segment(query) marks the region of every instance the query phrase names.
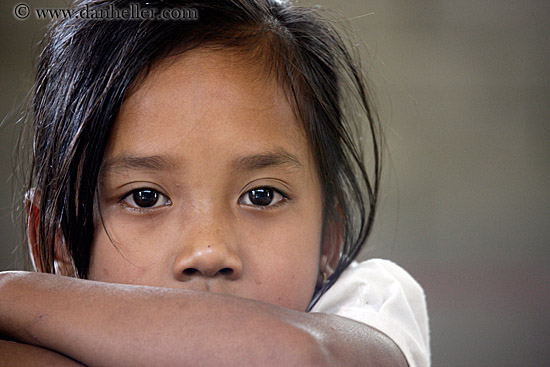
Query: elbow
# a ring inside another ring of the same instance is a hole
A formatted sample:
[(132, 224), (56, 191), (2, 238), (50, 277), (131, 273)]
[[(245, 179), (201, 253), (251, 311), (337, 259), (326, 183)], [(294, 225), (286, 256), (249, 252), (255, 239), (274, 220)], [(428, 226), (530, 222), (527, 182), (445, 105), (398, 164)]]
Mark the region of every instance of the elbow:
[(270, 329), (269, 338), (272, 348), (268, 359), (270, 363), (259, 363), (264, 366), (302, 366), (331, 367), (335, 366), (344, 367), (366, 366), (373, 367), (407, 367), (408, 363), (398, 346), (386, 335), (365, 325), (345, 319), (314, 315), (311, 322), (304, 324), (284, 323)]
[(285, 337), (284, 343), (287, 353), (281, 353), (281, 350), (273, 352), (277, 353), (277, 361), (273, 365), (280, 366), (323, 367), (335, 366), (338, 365), (331, 355), (322, 337), (319, 337), (305, 330), (298, 328), (292, 328)]
[(353, 348), (344, 347), (340, 348), (335, 347), (331, 339), (319, 338), (309, 335), (301, 339), (301, 351), (293, 365), (298, 366), (307, 366), (330, 367), (338, 366), (343, 367), (408, 367), (408, 364), (401, 350), (394, 345), (391, 341), (378, 344), (366, 344), (361, 352)]
[(386, 335), (368, 327), (367, 332), (357, 333), (354, 338), (352, 330), (348, 330), (344, 333), (317, 329), (309, 331), (305, 330), (298, 330), (292, 343), (299, 346), (299, 351), (293, 364), (287, 365), (306, 366), (315, 366), (326, 367), (330, 366), (353, 367), (361, 367), (365, 366), (374, 367), (408, 367), (408, 362), (399, 347)]

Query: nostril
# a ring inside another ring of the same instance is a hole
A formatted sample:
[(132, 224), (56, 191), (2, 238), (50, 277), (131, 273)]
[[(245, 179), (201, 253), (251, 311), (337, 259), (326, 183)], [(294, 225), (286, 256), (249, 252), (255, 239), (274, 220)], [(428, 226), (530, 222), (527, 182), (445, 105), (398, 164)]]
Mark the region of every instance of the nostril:
[(229, 268), (223, 268), (218, 272), (222, 275), (227, 276), (231, 276), (233, 273), (233, 269)]
[(184, 269), (182, 273), (186, 278), (190, 278), (198, 276), (204, 276), (211, 277), (220, 276), (230, 278), (234, 276), (235, 272), (232, 268), (227, 267), (221, 269), (214, 273), (213, 272), (211, 273), (205, 270), (204, 271), (200, 268), (193, 268), (189, 267), (189, 268)]
[(195, 275), (198, 271), (197, 269), (193, 268), (188, 268), (183, 271), (183, 273), (186, 275), (191, 276)]

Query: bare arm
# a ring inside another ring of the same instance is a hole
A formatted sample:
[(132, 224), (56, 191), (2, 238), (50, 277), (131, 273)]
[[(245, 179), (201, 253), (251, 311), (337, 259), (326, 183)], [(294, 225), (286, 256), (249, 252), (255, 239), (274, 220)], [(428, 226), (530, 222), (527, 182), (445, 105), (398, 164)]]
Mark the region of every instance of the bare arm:
[(20, 367), (33, 366), (49, 366), (68, 367), (83, 366), (83, 365), (67, 357), (60, 354), (40, 347), (19, 343), (12, 341), (0, 340), (0, 367), (9, 366), (16, 366)]
[(398, 348), (384, 335), (365, 325), (336, 316), (298, 312), (263, 303), (235, 297), (195, 291), (102, 283), (36, 273), (13, 272), (0, 274), (0, 332), (20, 342), (57, 351), (87, 365), (133, 366), (194, 364), (204, 366), (242, 365), (359, 366), (406, 366), (407, 364)]

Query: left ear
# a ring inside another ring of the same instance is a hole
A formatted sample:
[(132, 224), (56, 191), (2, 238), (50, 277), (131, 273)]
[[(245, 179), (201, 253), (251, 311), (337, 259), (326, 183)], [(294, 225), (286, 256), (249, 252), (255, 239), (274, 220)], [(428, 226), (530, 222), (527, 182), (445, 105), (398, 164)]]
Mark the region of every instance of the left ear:
[(326, 221), (323, 236), (323, 242), (320, 260), (318, 285), (322, 284), (326, 279), (332, 275), (338, 264), (343, 246), (343, 224), (341, 220), (341, 211), (338, 205), (337, 213), (339, 214), (337, 218), (331, 218)]

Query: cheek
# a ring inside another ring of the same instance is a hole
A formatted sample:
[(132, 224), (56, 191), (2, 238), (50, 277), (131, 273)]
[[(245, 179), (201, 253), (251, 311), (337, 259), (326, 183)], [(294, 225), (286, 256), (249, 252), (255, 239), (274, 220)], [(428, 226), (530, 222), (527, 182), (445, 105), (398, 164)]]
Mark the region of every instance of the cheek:
[(120, 261), (121, 256), (120, 251), (107, 235), (104, 229), (100, 229), (95, 231), (94, 239), (91, 250), (89, 277), (90, 280), (119, 283), (123, 283), (122, 279), (127, 279), (129, 275), (128, 272), (127, 265)]
[(153, 265), (159, 260), (154, 257), (159, 253), (149, 253), (143, 250), (143, 243), (151, 242), (149, 237), (152, 231), (139, 230), (139, 226), (121, 223), (114, 223), (111, 221), (106, 221), (108, 224), (108, 234), (101, 224), (97, 225), (91, 250), (89, 275), (89, 279), (99, 281), (128, 284), (153, 285), (155, 280), (154, 269), (157, 268)]
[(90, 256), (90, 265), (88, 277), (90, 280), (112, 282), (119, 276), (120, 267), (113, 260), (117, 258), (116, 249), (113, 244), (112, 244), (103, 230), (96, 230), (94, 236), (94, 240), (92, 244)]
[(299, 220), (292, 218), (272, 226), (269, 237), (261, 231), (249, 232), (245, 234), (246, 248), (255, 250), (246, 252), (248, 266), (247, 270), (255, 274), (251, 277), (254, 281), (251, 292), (247, 297), (301, 311), (305, 311), (314, 293), (319, 270), (321, 235), (320, 217), (318, 221), (315, 215), (310, 215), (310, 221)]
[[(312, 267), (305, 267), (301, 263), (299, 267), (285, 268), (282, 266), (275, 269), (276, 274), (273, 278), (265, 277), (263, 284), (260, 276), (255, 278), (255, 284), (258, 288), (254, 295), (249, 297), (254, 299), (292, 309), (299, 311), (306, 311), (314, 292), (317, 278), (316, 266)], [(285, 265), (290, 264), (286, 261)]]

